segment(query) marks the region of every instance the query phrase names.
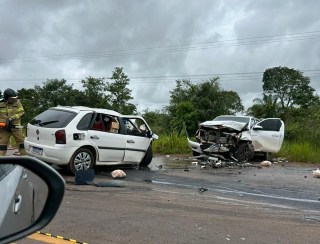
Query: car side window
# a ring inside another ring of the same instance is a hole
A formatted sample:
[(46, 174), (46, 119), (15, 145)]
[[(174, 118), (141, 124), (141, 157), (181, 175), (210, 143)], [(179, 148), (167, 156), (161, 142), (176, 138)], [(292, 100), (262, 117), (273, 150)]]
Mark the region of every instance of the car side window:
[(78, 124), (77, 127), (78, 130), (88, 130), (90, 126), (94, 114), (93, 113), (89, 113), (83, 116), (83, 117)]
[(125, 125), (126, 133), (126, 134), (136, 136), (147, 137), (148, 135), (147, 127), (144, 121), (138, 118), (125, 118), (127, 119), (123, 119)]
[(279, 131), (281, 127), (281, 121), (278, 119), (269, 119), (262, 121), (258, 124), (262, 127), (262, 130), (267, 131)]

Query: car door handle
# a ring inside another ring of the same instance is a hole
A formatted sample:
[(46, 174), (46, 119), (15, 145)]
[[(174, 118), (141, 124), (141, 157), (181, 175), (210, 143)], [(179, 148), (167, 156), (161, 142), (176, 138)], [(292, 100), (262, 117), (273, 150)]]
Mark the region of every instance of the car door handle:
[(95, 135), (94, 136), (90, 136), (91, 139), (99, 139), (99, 137)]
[(14, 213), (17, 214), (18, 214), (21, 208), (22, 198), (22, 197), (23, 196), (19, 195), (17, 196), (16, 196), (15, 200), (14, 209)]
[(279, 137), (279, 135), (272, 135), (272, 137)]
[(127, 140), (127, 143), (135, 143), (135, 141), (131, 140)]

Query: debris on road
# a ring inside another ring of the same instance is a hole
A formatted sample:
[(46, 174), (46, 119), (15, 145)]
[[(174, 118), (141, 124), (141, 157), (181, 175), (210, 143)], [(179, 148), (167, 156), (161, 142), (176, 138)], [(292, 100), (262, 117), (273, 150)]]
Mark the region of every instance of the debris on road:
[(202, 193), (208, 190), (207, 188), (200, 187), (199, 190), (200, 193)]
[(317, 170), (313, 170), (313, 176), (316, 178), (320, 178), (320, 169), (318, 168)]
[(269, 161), (263, 161), (263, 163), (262, 161), (260, 165), (265, 167), (269, 167), (273, 164)]
[(118, 179), (124, 178), (126, 177), (126, 173), (123, 171), (118, 169), (113, 171), (112, 170), (111, 175), (112, 177)]

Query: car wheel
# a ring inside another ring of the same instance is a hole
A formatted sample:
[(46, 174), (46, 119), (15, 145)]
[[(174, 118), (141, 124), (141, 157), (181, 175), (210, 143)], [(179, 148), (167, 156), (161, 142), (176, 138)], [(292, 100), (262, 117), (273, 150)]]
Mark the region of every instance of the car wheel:
[(252, 144), (250, 143), (241, 143), (238, 148), (237, 152), (236, 153), (236, 158), (241, 162), (247, 162), (251, 160), (254, 156), (254, 148)]
[(77, 170), (85, 170), (93, 168), (94, 162), (94, 158), (93, 154), (89, 149), (85, 148), (80, 148), (74, 153), (69, 163), (68, 168), (70, 172), (74, 174)]
[(139, 164), (140, 167), (144, 167), (149, 165), (151, 162), (153, 157), (153, 153), (151, 143), (148, 148), (144, 157)]

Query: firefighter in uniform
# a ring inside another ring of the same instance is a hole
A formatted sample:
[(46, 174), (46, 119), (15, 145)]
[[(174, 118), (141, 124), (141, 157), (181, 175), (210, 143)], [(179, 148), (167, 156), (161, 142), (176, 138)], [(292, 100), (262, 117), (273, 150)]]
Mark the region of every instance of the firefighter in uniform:
[(21, 122), (21, 118), (24, 114), (24, 110), (21, 102), (17, 99), (17, 95), (15, 91), (9, 88), (4, 91), (2, 100), (0, 100), (0, 124), (5, 126), (0, 126), (0, 156), (4, 156), (6, 153), (8, 144), (11, 136), (13, 136), (15, 140), (20, 153), (20, 155), (26, 155), (26, 152), (24, 148), (24, 136), (22, 131)]

